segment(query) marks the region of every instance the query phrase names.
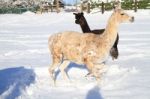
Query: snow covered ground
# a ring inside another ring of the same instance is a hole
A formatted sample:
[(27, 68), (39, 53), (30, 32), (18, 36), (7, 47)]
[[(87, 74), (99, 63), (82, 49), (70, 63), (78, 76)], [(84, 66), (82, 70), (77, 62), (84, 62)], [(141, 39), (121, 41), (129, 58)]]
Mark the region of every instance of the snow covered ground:
[[(136, 14), (132, 11), (127, 11), (131, 14), (135, 16), (135, 23), (126, 23), (121, 25), (119, 31), (120, 38), (119, 43), (119, 59), (114, 61), (110, 58), (108, 59), (107, 64), (107, 72), (103, 76), (101, 85), (97, 85), (95, 80), (92, 78), (88, 79), (84, 77), (87, 73), (87, 71), (84, 66), (77, 66), (73, 63), (69, 65), (68, 72), (71, 80), (71, 84), (63, 80), (61, 75), (58, 74), (57, 81), (57, 86), (53, 86), (52, 82), (49, 76), (48, 69), (51, 63), (51, 59), (49, 54), (48, 45), (48, 39), (49, 35), (62, 31), (70, 30), (82, 32), (81, 31), (80, 27), (74, 23), (74, 17), (72, 13), (67, 13), (63, 12), (58, 14), (54, 13), (36, 14), (29, 12), (20, 15), (12, 14), (8, 14), (0, 15), (0, 99), (150, 99), (150, 35), (150, 10), (139, 10)], [(93, 29), (97, 29), (104, 28), (106, 24), (108, 18), (112, 12), (107, 12), (103, 15), (99, 13), (84, 14), (92, 30)]]

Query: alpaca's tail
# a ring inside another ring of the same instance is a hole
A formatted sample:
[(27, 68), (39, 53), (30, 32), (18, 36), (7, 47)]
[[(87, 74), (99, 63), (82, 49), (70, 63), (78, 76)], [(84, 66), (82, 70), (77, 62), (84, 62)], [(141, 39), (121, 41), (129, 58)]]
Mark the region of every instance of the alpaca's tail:
[(58, 41), (59, 37), (59, 34), (54, 34), (50, 36), (48, 40), (48, 44), (50, 52), (52, 51), (53, 47), (59, 40)]

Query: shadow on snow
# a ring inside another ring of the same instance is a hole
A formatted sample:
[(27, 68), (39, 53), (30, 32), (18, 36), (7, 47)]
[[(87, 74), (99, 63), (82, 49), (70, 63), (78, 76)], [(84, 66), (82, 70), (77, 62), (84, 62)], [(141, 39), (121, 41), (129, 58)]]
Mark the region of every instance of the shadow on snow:
[(14, 68), (10, 68), (2, 70), (0, 70), (0, 97), (2, 98), (9, 99), (13, 99), (17, 98), (21, 93), (23, 89), (24, 91), (26, 87), (33, 83), (34, 83), (35, 79), (35, 74), (33, 70), (31, 69), (27, 69), (23, 67), (16, 67)]
[(101, 96), (100, 89), (98, 86), (95, 86), (95, 87), (88, 91), (87, 96), (86, 94), (86, 99), (105, 99)]
[[(68, 75), (69, 69), (70, 71), (73, 67), (74, 68), (87, 69), (86, 66), (87, 65), (83, 65), (77, 64), (73, 62), (71, 62), (67, 67), (67, 69), (65, 70)], [(60, 72), (60, 70), (57, 70), (56, 73), (55, 78), (56, 80)], [(68, 76), (68, 77), (69, 77), (70, 76)]]

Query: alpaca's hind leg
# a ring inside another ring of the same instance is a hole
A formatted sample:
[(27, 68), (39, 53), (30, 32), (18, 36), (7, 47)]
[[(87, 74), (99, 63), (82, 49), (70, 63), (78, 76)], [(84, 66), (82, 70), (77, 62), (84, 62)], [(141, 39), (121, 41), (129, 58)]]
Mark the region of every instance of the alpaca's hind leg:
[(54, 63), (50, 66), (49, 71), (50, 75), (53, 80), (55, 80), (55, 71), (54, 73), (55, 69), (59, 66), (59, 63)]
[(65, 70), (70, 63), (70, 61), (66, 61), (68, 60), (64, 61), (63, 62), (60, 66), (59, 68), (62, 74), (64, 80), (70, 81), (69, 80), (69, 79)]
[(53, 62), (49, 69), (49, 72), (52, 79), (55, 80), (55, 73), (54, 72), (57, 67), (59, 67), (60, 63), (61, 63), (61, 59), (56, 57), (53, 57)]

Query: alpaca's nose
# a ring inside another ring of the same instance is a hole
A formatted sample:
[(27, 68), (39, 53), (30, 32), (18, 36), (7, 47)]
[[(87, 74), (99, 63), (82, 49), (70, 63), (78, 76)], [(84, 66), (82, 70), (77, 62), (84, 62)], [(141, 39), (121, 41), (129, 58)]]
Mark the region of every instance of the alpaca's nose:
[(134, 22), (134, 17), (131, 17), (130, 22)]

